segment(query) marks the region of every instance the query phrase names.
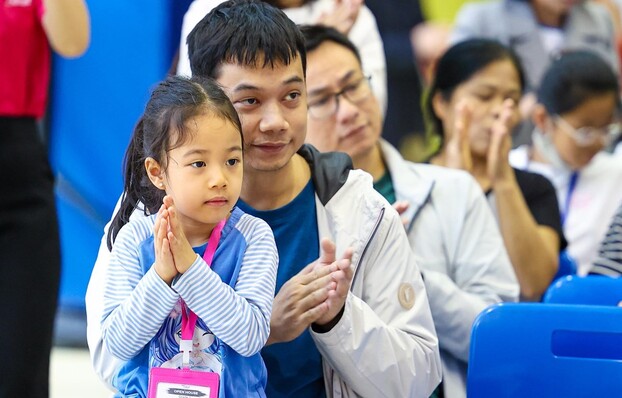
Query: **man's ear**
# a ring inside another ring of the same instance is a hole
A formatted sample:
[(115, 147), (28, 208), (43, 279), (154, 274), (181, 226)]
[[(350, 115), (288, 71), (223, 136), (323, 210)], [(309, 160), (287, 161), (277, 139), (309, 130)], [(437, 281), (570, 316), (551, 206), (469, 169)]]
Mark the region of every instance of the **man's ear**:
[(144, 163), (145, 169), (150, 180), (156, 188), (163, 190), (165, 189), (164, 180), (164, 172), (160, 164), (154, 158), (149, 157), (146, 158)]

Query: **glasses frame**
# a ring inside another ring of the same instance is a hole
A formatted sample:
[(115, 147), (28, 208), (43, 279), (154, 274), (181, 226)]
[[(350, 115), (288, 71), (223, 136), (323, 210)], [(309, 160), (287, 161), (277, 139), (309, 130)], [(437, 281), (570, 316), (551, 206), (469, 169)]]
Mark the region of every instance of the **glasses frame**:
[(615, 141), (620, 135), (622, 131), (622, 124), (619, 122), (614, 122), (602, 128), (586, 127), (575, 128), (560, 115), (555, 115), (553, 119), (555, 124), (562, 128), (560, 129), (569, 136), (581, 147), (587, 147), (592, 145), (599, 140), (606, 147)]
[[(327, 97), (330, 99), (334, 99), (334, 106), (332, 111), (328, 113), (317, 116), (313, 110), (313, 109), (318, 109), (309, 103), (307, 107), (309, 115), (313, 118), (318, 120), (322, 120), (331, 117), (337, 113), (339, 109), (339, 100), (342, 95), (350, 104), (358, 105), (362, 103), (369, 98), (372, 93), (371, 82), (371, 75), (364, 75), (359, 79), (352, 83), (348, 84), (339, 91), (334, 93), (329, 94)], [(346, 92), (354, 86), (358, 87), (362, 84), (367, 84), (369, 89), (369, 93), (363, 98), (356, 100), (351, 99)]]

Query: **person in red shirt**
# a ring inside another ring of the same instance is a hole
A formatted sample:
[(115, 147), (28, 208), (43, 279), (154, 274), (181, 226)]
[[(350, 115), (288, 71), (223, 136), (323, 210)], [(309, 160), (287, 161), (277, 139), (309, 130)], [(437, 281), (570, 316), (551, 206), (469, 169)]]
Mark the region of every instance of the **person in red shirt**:
[(0, 282), (0, 349), (3, 359), (0, 363), (0, 397), (49, 397), (49, 362), (60, 275), (60, 244), (54, 196), (54, 183), (45, 147), (38, 133), (38, 121), (45, 113), (50, 74), (51, 50), (65, 57), (78, 57), (86, 51), (90, 38), (90, 24), (88, 10), (84, 0), (2, 0), (0, 7), (0, 117), (0, 224), (0, 271), (3, 276)]

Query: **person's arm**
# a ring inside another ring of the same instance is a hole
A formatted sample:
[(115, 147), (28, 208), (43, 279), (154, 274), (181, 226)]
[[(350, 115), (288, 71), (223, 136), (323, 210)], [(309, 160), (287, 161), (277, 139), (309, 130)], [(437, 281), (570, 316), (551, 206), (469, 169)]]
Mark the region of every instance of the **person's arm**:
[[(473, 322), (479, 313), (489, 305), (503, 301), (517, 301), (519, 293), (519, 286), (494, 217), (486, 200), (479, 186), (471, 176), (465, 173), (463, 178), (445, 182), (452, 185), (442, 192), (448, 197), (457, 197), (451, 191), (459, 191), (467, 204), (464, 211), (459, 207), (460, 212), (452, 212), (454, 206), (437, 203), (438, 211), (446, 215), (442, 218), (452, 220), (450, 225), (442, 225), (442, 229), (453, 230), (452, 235), (456, 238), (446, 237), (447, 250), (451, 255), (450, 274), (432, 271), (423, 271), (424, 279), (441, 349), (464, 362), (468, 362), (471, 330)], [(413, 229), (413, 233), (422, 233)]]
[(599, 254), (589, 274), (597, 274), (615, 277), (622, 277), (622, 206), (620, 206), (618, 211), (612, 222), (599, 250)]
[[(276, 271), (278, 264), (278, 255), (272, 232), (264, 221), (255, 220), (255, 225), (248, 235), (248, 245), (243, 255), (240, 273), (234, 288), (223, 282), (219, 276), (208, 267), (199, 256), (192, 265), (178, 280), (173, 283), (173, 287), (196, 314), (206, 322), (213, 334), (243, 356), (250, 356), (260, 351), (268, 339), (272, 304), (276, 281)], [(222, 261), (232, 260), (236, 257), (223, 252)], [(253, 220), (248, 215), (239, 221), (246, 224)]]
[(109, 265), (105, 277), (105, 285), (103, 293), (103, 312), (101, 322), (101, 331), (104, 349), (117, 358), (127, 361), (135, 357), (156, 334), (178, 301), (179, 296), (158, 274), (154, 265), (144, 274), (140, 262), (141, 244), (151, 233), (153, 221), (145, 220), (137, 225), (127, 224), (120, 230), (111, 253)]
[[(547, 289), (557, 271), (560, 240), (556, 231), (551, 227), (538, 224), (532, 215), (514, 176), (510, 176), (505, 181), (500, 181), (494, 185), (495, 201), (498, 213), (500, 228), (507, 249), (521, 287), (521, 295), (524, 299), (532, 301), (538, 300)], [(557, 200), (553, 190), (551, 199)]]
[(44, 6), (42, 24), (50, 45), (55, 52), (62, 56), (69, 57), (77, 57), (83, 54), (89, 46), (90, 38), (90, 21), (88, 9), (84, 0), (43, 0)]
[[(560, 241), (558, 234), (553, 228), (538, 224), (526, 202), (524, 194), (518, 184), (515, 173), (509, 163), (509, 152), (511, 147), (510, 130), (511, 121), (515, 112), (515, 103), (511, 100), (505, 100), (500, 116), (492, 127), (492, 134), (487, 163), (488, 173), (494, 193), (501, 233), (521, 288), (521, 295), (524, 299), (532, 301), (538, 300), (549, 286), (558, 268), (558, 260)], [(547, 191), (535, 198), (539, 203), (531, 206), (548, 206), (549, 211), (556, 212), (556, 195), (551, 185)]]
[[(341, 320), (329, 331), (324, 333), (310, 332), (324, 359), (347, 386), (363, 396), (422, 397), (428, 397), (439, 383), (441, 375), (441, 365), (437, 339), (423, 282), (398, 214), (388, 204), (373, 236), (364, 251), (362, 259), (357, 268), (352, 291), (348, 294)], [(369, 196), (377, 194), (369, 191)]]

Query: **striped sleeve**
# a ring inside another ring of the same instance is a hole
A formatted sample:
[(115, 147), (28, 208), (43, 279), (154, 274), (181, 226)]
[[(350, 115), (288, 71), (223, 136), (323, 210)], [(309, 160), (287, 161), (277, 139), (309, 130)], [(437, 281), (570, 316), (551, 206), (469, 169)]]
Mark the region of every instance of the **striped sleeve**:
[(610, 226), (606, 236), (601, 245), (598, 257), (596, 260), (590, 273), (618, 277), (622, 276), (622, 204), (618, 210)]
[(272, 304), (274, 296), (278, 255), (272, 231), (264, 221), (246, 214), (237, 222), (236, 227), (246, 239), (246, 249), (244, 253), (239, 276), (233, 288), (221, 281), (220, 277), (207, 266), (202, 258), (198, 257), (188, 271), (173, 284), (173, 288), (177, 291), (192, 310), (207, 324), (211, 331), (225, 343), (241, 355), (250, 356), (260, 351), (268, 340)]
[(179, 295), (160, 278), (152, 266), (144, 275), (140, 263), (140, 247), (142, 242), (151, 235), (151, 229), (154, 222), (152, 218), (145, 218), (125, 225), (120, 231), (112, 249), (109, 266), (105, 278), (102, 329), (102, 336), (104, 347), (114, 356), (123, 360), (131, 360), (153, 338), (177, 302)]

